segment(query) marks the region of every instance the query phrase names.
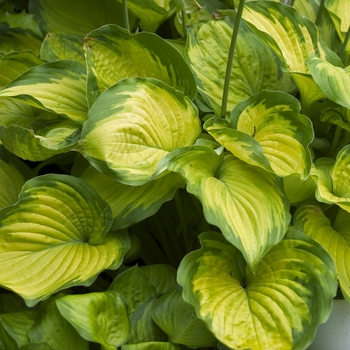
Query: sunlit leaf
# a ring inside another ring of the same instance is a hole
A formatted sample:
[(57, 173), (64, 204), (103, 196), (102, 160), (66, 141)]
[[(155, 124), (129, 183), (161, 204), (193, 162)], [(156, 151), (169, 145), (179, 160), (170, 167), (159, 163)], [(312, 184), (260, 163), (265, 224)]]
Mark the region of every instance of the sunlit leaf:
[(11, 97), (16, 100), (22, 101), (29, 105), (65, 116), (73, 121), (82, 122), (86, 119), (87, 113), (86, 86), (86, 71), (84, 66), (77, 62), (73, 61), (60, 61), (47, 63), (34, 67), (15, 79), (4, 88), (0, 90), (0, 97)]
[(229, 124), (221, 119), (212, 119), (205, 124), (206, 130), (221, 144), (235, 155), (246, 162), (263, 168), (280, 176), (287, 176), (293, 174), (297, 174), (303, 179), (307, 178), (310, 172), (311, 164), (311, 155), (308, 146), (313, 139), (313, 131), (311, 122), (306, 116), (299, 114), (300, 104), (295, 98), (287, 94), (276, 92), (264, 92), (253, 96), (239, 104), (232, 111)]
[(84, 39), (84, 47), (86, 54), (88, 73), (89, 94), (88, 97), (91, 105), (95, 101), (98, 96), (107, 88), (121, 80), (126, 78), (139, 77), (149, 77), (158, 79), (178, 90), (182, 91), (192, 99), (196, 96), (196, 85), (193, 75), (184, 60), (181, 54), (166, 41), (157, 35), (151, 33), (143, 32), (136, 34), (131, 34), (126, 30), (120, 27), (113, 25), (106, 25), (88, 34)]
[(53, 32), (47, 34), (42, 44), (40, 54), (41, 58), (47, 61), (70, 60), (76, 61), (85, 66), (85, 60), (83, 46), (83, 36), (68, 33), (60, 32)]
[(182, 288), (175, 286), (157, 299), (153, 308), (152, 317), (158, 325), (168, 336), (168, 340), (172, 343), (185, 345), (192, 348), (196, 348), (216, 345), (217, 340), (209, 331), (203, 321), (198, 318), (194, 308), (183, 300), (182, 295)]
[(127, 306), (123, 298), (118, 294), (112, 291), (85, 294), (83, 295), (70, 295), (62, 297), (56, 301), (58, 309), (64, 318), (75, 328), (82, 338), (92, 342), (99, 343), (106, 350), (113, 350), (124, 343), (128, 339), (130, 328), (130, 324), (127, 311)]
[(254, 270), (260, 260), (272, 246), (276, 244), (283, 238), (290, 220), (289, 205), (283, 193), (280, 180), (277, 176), (259, 168), (246, 163), (232, 155), (226, 155), (223, 159), (214, 152), (205, 148), (193, 147), (192, 149), (173, 158), (169, 166), (169, 170), (179, 172), (187, 181), (187, 191), (198, 197), (202, 202), (204, 214), (208, 222), (220, 228), (226, 238), (242, 252), (250, 267)]
[(264, 349), (305, 349), (313, 340), (317, 326), (328, 318), (337, 286), (335, 270), (332, 260), (325, 250), (306, 235), (296, 230), (290, 229), (284, 239), (267, 253), (258, 264), (255, 273), (250, 270), (239, 251), (235, 248), (220, 234), (210, 232), (200, 235), (202, 248), (187, 255), (182, 262), (178, 271), (178, 282), (184, 287), (183, 298), (196, 308), (198, 316), (205, 321), (218, 340), (230, 348), (259, 350)]
[(141, 185), (155, 178), (165, 170), (160, 165), (162, 160), (167, 154), (175, 149), (191, 145), (200, 134), (201, 128), (197, 109), (191, 101), (180, 92), (155, 79), (130, 78), (121, 81), (104, 92), (96, 101), (90, 110), (88, 119), (84, 124), (82, 132), (82, 140), (79, 150), (88, 161), (101, 172), (123, 183), (131, 185)]
[(349, 109), (350, 109), (350, 69), (347, 70), (340, 67), (337, 67), (315, 56), (311, 56), (307, 61), (312, 75), (314, 79), (324, 94), (326, 96), (331, 100)]
[(335, 218), (332, 223), (325, 215), (318, 204), (313, 203), (311, 204), (306, 204), (298, 208), (293, 219), (294, 225), (302, 230), (320, 244), (329, 253), (333, 260), (337, 270), (340, 287), (345, 298), (350, 301), (350, 248), (350, 214), (342, 209), (339, 210)]
[(52, 174), (37, 177), (26, 182), (23, 188), (17, 203), (0, 211), (0, 285), (14, 291), (23, 297), (29, 306), (35, 305), (39, 301), (45, 299), (59, 290), (76, 285), (91, 285), (100, 271), (107, 268), (114, 269), (120, 266), (124, 255), (129, 248), (129, 239), (124, 232), (108, 232), (112, 223), (111, 211), (107, 203), (99, 196), (98, 192), (84, 181), (68, 175), (61, 175)]
[[(56, 301), (63, 297), (63, 293), (56, 294), (56, 296), (42, 302), (33, 326), (28, 332), (29, 337), (32, 343), (46, 343), (54, 349), (77, 350), (89, 350), (89, 343), (81, 337), (72, 325), (62, 316), (57, 307)], [(42, 345), (37, 348), (39, 349), (47, 349), (47, 347)], [(36, 347), (32, 348), (36, 350)]]
[(350, 145), (348, 145), (339, 152), (335, 161), (330, 158), (320, 158), (315, 161), (315, 167), (313, 168), (311, 173), (317, 185), (316, 196), (318, 201), (330, 204), (336, 204), (340, 207), (350, 213)]
[(335, 0), (326, 0), (325, 2), (325, 6), (330, 14), (339, 35), (344, 34), (349, 30), (350, 26), (350, 5), (349, 1)]
[[(233, 27), (232, 23), (228, 20), (215, 21), (214, 20), (199, 23), (188, 30), (188, 42), (186, 48), (186, 58), (195, 75), (199, 90), (209, 105), (211, 105), (216, 115), (220, 115), (226, 68)], [(293, 88), (289, 77), (282, 73), (278, 59), (267, 45), (259, 39), (257, 35), (242, 23), (239, 34), (232, 68), (227, 109), (229, 113), (238, 103), (263, 90), (278, 90), (290, 92)]]

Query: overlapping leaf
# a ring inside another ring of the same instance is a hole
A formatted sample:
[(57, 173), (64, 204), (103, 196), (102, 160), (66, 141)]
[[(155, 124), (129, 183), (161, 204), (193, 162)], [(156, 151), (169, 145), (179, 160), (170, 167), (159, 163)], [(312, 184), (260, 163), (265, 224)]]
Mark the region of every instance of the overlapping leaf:
[(235, 155), (246, 162), (263, 168), (280, 176), (286, 176), (297, 173), (303, 180), (308, 177), (311, 166), (311, 155), (308, 146), (313, 139), (313, 131), (311, 121), (305, 116), (299, 114), (300, 105), (296, 99), (289, 95), (278, 92), (263, 92), (250, 98), (236, 106), (233, 110), (230, 117), (230, 124), (220, 119), (212, 119), (205, 124), (206, 130), (221, 144)]
[(99, 196), (98, 192), (84, 181), (67, 175), (46, 175), (37, 177), (26, 182), (17, 203), (0, 211), (0, 263), (0, 285), (14, 291), (25, 299), (27, 304), (31, 306), (44, 299), (61, 289), (76, 285), (90, 285), (101, 270), (109, 268), (116, 268), (121, 264), (124, 254), (129, 248), (129, 241), (126, 233), (108, 233), (112, 222), (111, 210), (105, 201)]
[(107, 88), (125, 78), (138, 77), (149, 77), (156, 78), (181, 91), (193, 99), (196, 94), (196, 86), (194, 78), (189, 68), (180, 53), (166, 41), (155, 34), (144, 32), (136, 34), (131, 34), (126, 30), (114, 25), (106, 25), (88, 34), (84, 40), (84, 47), (86, 54), (88, 70), (89, 94), (88, 96), (90, 104)]
[(89, 162), (101, 172), (123, 183), (133, 185), (140, 185), (152, 180), (165, 170), (159, 165), (167, 154), (175, 149), (191, 145), (200, 134), (201, 128), (197, 109), (188, 98), (178, 91), (155, 79), (130, 78), (121, 81), (104, 92), (96, 101), (89, 112), (89, 118), (84, 124), (82, 132), (82, 140), (79, 150)]
[[(186, 59), (195, 75), (199, 90), (207, 102), (213, 109), (218, 117), (220, 114), (226, 68), (233, 27), (232, 23), (228, 20), (222, 21), (211, 21), (201, 22), (189, 29), (188, 34), (188, 42), (186, 48)], [(263, 90), (278, 90), (290, 92), (293, 88), (289, 77), (283, 74), (280, 68), (279, 61), (268, 46), (257, 37), (243, 22), (239, 34), (232, 68), (230, 89), (228, 99), (228, 111), (230, 112), (238, 103)]]
[(178, 282), (184, 287), (183, 298), (196, 308), (198, 316), (205, 321), (209, 328), (222, 343), (233, 349), (269, 350), (274, 349), (305, 349), (313, 340), (317, 326), (328, 318), (337, 286), (334, 266), (330, 257), (323, 248), (306, 235), (291, 228), (284, 239), (267, 253), (257, 266), (255, 274), (247, 267), (241, 254), (221, 235), (210, 232), (204, 233), (200, 236), (202, 248), (186, 256), (179, 267), (178, 274)]
[(326, 97), (335, 102), (349, 109), (350, 109), (350, 66), (344, 69), (340, 67), (337, 67), (319, 58), (312, 54), (307, 61), (309, 67), (312, 75), (314, 79)]
[(230, 154), (222, 158), (213, 151), (203, 147), (194, 147), (188, 151), (178, 155), (171, 160), (169, 169), (180, 173), (187, 181), (187, 191), (201, 199), (205, 216), (208, 222), (219, 227), (226, 238), (241, 251), (253, 271), (260, 260), (272, 246), (276, 244), (283, 238), (290, 220), (289, 208), (278, 177), (259, 168), (246, 163)]
[(335, 218), (332, 222), (326, 217), (317, 203), (313, 203), (309, 204), (306, 204), (298, 208), (293, 219), (294, 225), (302, 230), (316, 241), (323, 246), (325, 250), (329, 253), (333, 260), (337, 270), (339, 282), (344, 297), (348, 300), (350, 300), (350, 231), (350, 214), (342, 209), (339, 210)]
[(128, 338), (130, 330), (130, 324), (127, 310), (127, 306), (123, 298), (118, 294), (112, 291), (85, 294), (83, 295), (70, 295), (62, 297), (56, 301), (58, 309), (65, 319), (75, 328), (82, 338), (92, 342), (99, 343), (106, 350), (114, 350), (124, 343)]
[(327, 9), (332, 18), (336, 28), (340, 36), (348, 31), (350, 27), (350, 4), (348, 1), (334, 0), (326, 0), (325, 2), (325, 6)]
[(16, 100), (22, 101), (29, 105), (65, 116), (73, 121), (82, 122), (86, 119), (87, 115), (86, 84), (86, 71), (84, 66), (77, 62), (73, 61), (65, 61), (61, 61), (46, 63), (32, 68), (24, 73), (0, 90), (0, 97), (11, 97)]
[(320, 158), (315, 161), (315, 167), (313, 168), (311, 173), (317, 185), (316, 196), (318, 201), (330, 204), (336, 204), (340, 207), (350, 213), (350, 145), (346, 146), (339, 152), (335, 161), (330, 158)]
[(125, 185), (97, 171), (94, 167), (85, 165), (80, 161), (75, 164), (76, 173), (81, 172), (78, 176), (86, 181), (98, 190), (102, 197), (110, 206), (112, 210), (114, 220), (113, 229), (120, 229), (128, 227), (156, 213), (163, 203), (173, 198), (176, 190), (184, 185), (183, 179), (176, 174), (172, 173), (166, 175), (156, 180), (152, 181), (140, 186), (133, 186)]

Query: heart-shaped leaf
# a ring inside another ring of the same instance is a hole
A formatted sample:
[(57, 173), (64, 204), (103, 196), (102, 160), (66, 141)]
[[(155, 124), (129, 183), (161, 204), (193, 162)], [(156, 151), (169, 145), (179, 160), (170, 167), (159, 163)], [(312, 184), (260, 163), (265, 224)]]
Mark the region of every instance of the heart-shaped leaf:
[(160, 165), (161, 161), (167, 154), (175, 149), (192, 145), (201, 132), (201, 127), (198, 115), (198, 111), (194, 104), (182, 93), (155, 79), (130, 78), (123, 80), (106, 90), (96, 101), (89, 111), (89, 118), (84, 124), (82, 132), (82, 141), (80, 145), (80, 151), (89, 162), (101, 172), (123, 183), (131, 185), (141, 185), (155, 178), (165, 170)]
[(84, 47), (86, 54), (88, 73), (88, 85), (89, 83), (88, 95), (89, 101), (91, 105), (101, 93), (107, 88), (113, 85), (122, 79), (136, 77), (149, 77), (158, 79), (178, 90), (183, 92), (192, 99), (196, 96), (196, 84), (192, 73), (181, 54), (165, 40), (155, 34), (144, 32), (136, 34), (131, 34), (126, 30), (114, 25), (106, 25), (88, 34), (84, 40)]
[(212, 119), (205, 123), (206, 130), (221, 144), (239, 158), (250, 164), (255, 165), (282, 176), (297, 174), (303, 179), (309, 176), (311, 165), (311, 155), (308, 146), (313, 141), (313, 130), (311, 121), (305, 116), (299, 114), (300, 106), (299, 101), (290, 95), (279, 92), (262, 92), (238, 104), (233, 110), (230, 117), (230, 125), (221, 119)]
[(242, 252), (250, 267), (254, 270), (260, 260), (272, 246), (278, 243), (283, 237), (286, 231), (290, 220), (289, 205), (283, 192), (280, 179), (276, 176), (260, 168), (246, 163), (230, 154), (226, 155), (223, 159), (212, 150), (203, 147), (193, 146), (192, 149), (171, 159), (169, 170), (179, 172), (187, 181), (187, 191), (195, 195), (201, 200), (205, 216), (208, 222), (220, 228), (226, 238)]
[(284, 239), (267, 253), (258, 264), (254, 274), (248, 267), (239, 251), (234, 247), (220, 234), (209, 232), (200, 235), (202, 248), (187, 255), (182, 262), (178, 270), (178, 282), (184, 287), (183, 298), (196, 308), (197, 314), (208, 326), (218, 340), (230, 348), (259, 350), (264, 349), (305, 349), (313, 340), (317, 326), (328, 318), (337, 286), (335, 270), (331, 258), (323, 248), (302, 232), (290, 229)]
[(65, 61), (61, 61), (46, 63), (35, 67), (25, 72), (0, 90), (0, 97), (11, 97), (16, 100), (22, 101), (29, 105), (62, 115), (74, 121), (82, 122), (86, 119), (87, 115), (86, 84), (86, 70), (84, 66), (77, 62), (73, 61)]
[(339, 208), (338, 212), (332, 222), (325, 216), (318, 204), (313, 203), (311, 204), (305, 204), (297, 209), (294, 215), (293, 221), (294, 225), (302, 230), (316, 241), (323, 246), (325, 250), (329, 253), (333, 260), (337, 270), (340, 287), (345, 298), (350, 301), (350, 268), (346, 258), (350, 255), (350, 213), (347, 212)]
[(124, 232), (108, 233), (112, 222), (111, 210), (107, 203), (103, 200), (95, 189), (82, 180), (68, 175), (44, 175), (29, 180), (24, 185), (18, 201), (15, 205), (7, 207), (0, 211), (0, 285), (12, 290), (23, 297), (28, 305), (32, 306), (59, 290), (76, 285), (91, 285), (100, 271), (108, 268), (115, 269), (121, 264), (124, 255), (129, 248), (129, 238)]
[(113, 350), (125, 343), (128, 338), (130, 330), (130, 325), (126, 303), (120, 295), (112, 291), (85, 294), (83, 295), (70, 295), (62, 297), (56, 301), (58, 309), (64, 318), (75, 328), (82, 338), (92, 342), (99, 343), (106, 350)]
[[(220, 115), (222, 98), (224, 86), (224, 80), (233, 28), (233, 24), (228, 20), (200, 22), (188, 30), (188, 39), (185, 57), (195, 75), (199, 92), (203, 95), (206, 101), (213, 109), (217, 117)], [(263, 42), (245, 25), (241, 23), (231, 74), (227, 109), (229, 113), (238, 103), (263, 90), (279, 90), (289, 92), (293, 89), (290, 78), (281, 71), (277, 58), (268, 46)]]
[(316, 195), (317, 201), (330, 204), (336, 204), (340, 207), (350, 213), (350, 145), (346, 146), (339, 152), (335, 161), (330, 158), (320, 158), (315, 161), (315, 165), (311, 173), (313, 178), (317, 185)]

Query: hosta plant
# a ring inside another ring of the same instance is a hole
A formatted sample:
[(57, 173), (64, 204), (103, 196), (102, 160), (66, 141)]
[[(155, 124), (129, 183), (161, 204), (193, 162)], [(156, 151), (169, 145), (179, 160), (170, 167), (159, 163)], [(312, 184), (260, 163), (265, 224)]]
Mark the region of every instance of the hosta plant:
[(350, 302), (350, 2), (341, 0), (247, 1), (239, 0), (74, 0), (0, 0), (0, 349), (79, 349), (164, 350), (201, 349), (305, 349), (313, 342), (319, 325), (326, 321), (332, 309), (333, 298), (340, 294)]

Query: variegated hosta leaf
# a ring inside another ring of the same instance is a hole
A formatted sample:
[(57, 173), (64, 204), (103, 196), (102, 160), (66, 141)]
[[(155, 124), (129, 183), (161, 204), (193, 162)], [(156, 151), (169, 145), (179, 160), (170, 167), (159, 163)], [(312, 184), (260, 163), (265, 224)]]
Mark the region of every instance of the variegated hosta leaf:
[(325, 215), (318, 204), (309, 203), (299, 207), (295, 213), (293, 220), (294, 225), (318, 242), (331, 256), (335, 264), (337, 271), (339, 283), (343, 294), (346, 299), (350, 301), (350, 263), (349, 259), (350, 255), (350, 214), (340, 208), (335, 218), (332, 223)]
[(318, 325), (327, 319), (332, 307), (332, 299), (335, 295), (337, 286), (335, 270), (332, 260), (325, 250), (308, 236), (297, 230), (290, 229), (283, 240), (269, 251), (258, 264), (254, 273), (249, 269), (240, 253), (222, 235), (211, 232), (204, 233), (200, 236), (202, 248), (187, 255), (182, 262), (178, 270), (178, 282), (184, 287), (183, 298), (195, 307), (198, 316), (204, 321), (220, 342), (233, 349), (271, 350), (276, 349), (306, 349), (313, 339)]
[(300, 179), (299, 175), (294, 174), (283, 178), (283, 185), (284, 191), (288, 199), (292, 205), (297, 206), (307, 201), (315, 200), (315, 192), (317, 187), (311, 176), (304, 180)]
[(205, 217), (208, 222), (219, 227), (225, 237), (241, 251), (251, 269), (255, 270), (258, 263), (271, 247), (279, 242), (283, 237), (290, 221), (289, 204), (283, 192), (280, 179), (276, 176), (260, 168), (246, 163), (230, 154), (225, 156), (224, 160), (213, 151), (203, 147), (192, 147), (192, 149), (171, 159), (168, 170), (179, 172), (187, 181), (187, 191), (198, 197), (202, 203)]
[(345, 69), (333, 65), (313, 55), (309, 57), (307, 61), (312, 75), (315, 81), (318, 85), (324, 94), (331, 100), (349, 109), (350, 109), (350, 66)]
[[(213, 21), (199, 22), (188, 30), (188, 39), (185, 57), (195, 75), (198, 89), (217, 115), (220, 115), (226, 68), (233, 29), (232, 23), (228, 20)], [(238, 103), (263, 90), (277, 90), (289, 92), (293, 89), (290, 78), (281, 71), (279, 60), (269, 47), (253, 32), (242, 22), (237, 41), (236, 49), (232, 68), (228, 100), (228, 113), (232, 110)]]
[[(64, 32), (84, 36), (89, 32), (105, 24), (110, 23), (123, 25), (123, 16), (122, 5), (119, 1), (101, 0), (97, 2), (94, 0), (75, 0), (73, 4), (70, 0), (60, 0), (59, 2), (48, 0), (31, 0), (29, 6), (29, 11), (39, 17), (42, 21), (42, 27), (45, 32)], [(129, 18), (131, 27), (135, 24), (135, 16), (129, 12)]]
[(26, 128), (30, 126), (36, 119), (41, 119), (40, 114), (46, 114), (50, 112), (44, 111), (15, 100), (11, 97), (6, 98), (0, 98), (0, 126), (9, 126), (13, 124), (22, 126)]
[(259, 36), (266, 41), (278, 56), (284, 61), (286, 68), (292, 72), (301, 73), (310, 73), (306, 61), (309, 55), (313, 53), (329, 62), (340, 65), (340, 59), (323, 42), (319, 40), (319, 32), (315, 24), (307, 18), (301, 15), (293, 8), (284, 4), (271, 1), (253, 1), (247, 3), (243, 12), (243, 19), (250, 24), (253, 30), (255, 30)]
[(338, 154), (335, 163), (333, 159), (327, 158), (321, 158), (315, 161), (315, 165), (311, 172), (313, 178), (317, 185), (316, 195), (317, 201), (330, 204), (336, 204), (340, 207), (350, 213), (350, 145), (343, 148)]
[(17, 203), (0, 211), (0, 285), (15, 292), (24, 298), (28, 306), (32, 306), (59, 290), (76, 285), (90, 285), (95, 279), (99, 272), (107, 268), (114, 269), (120, 265), (124, 255), (129, 248), (129, 240), (125, 232), (115, 233), (108, 233), (112, 222), (111, 210), (107, 203), (103, 200), (95, 189), (82, 180), (68, 175), (57, 175), (53, 174), (36, 177), (26, 182), (23, 188)]
[(6, 85), (13, 80), (31, 68), (35, 66), (43, 64), (44, 62), (36, 56), (33, 52), (29, 51), (22, 52), (13, 52), (8, 54), (4, 56), (0, 62), (0, 89)]
[(309, 176), (311, 165), (311, 155), (308, 146), (313, 141), (313, 130), (311, 121), (304, 115), (299, 114), (300, 106), (298, 100), (288, 94), (277, 92), (262, 92), (238, 104), (232, 111), (230, 124), (220, 119), (211, 119), (205, 125), (206, 130), (221, 144), (239, 158), (250, 164), (255, 165), (281, 176), (286, 176), (297, 173), (303, 180)]
[(32, 51), (35, 55), (39, 55), (42, 39), (28, 30), (24, 30), (20, 28), (7, 28), (5, 25), (0, 28), (1, 41), (0, 54), (7, 54), (11, 53), (15, 51)]
[(127, 341), (130, 330), (130, 324), (127, 309), (127, 305), (124, 299), (118, 293), (111, 291), (85, 294), (81, 295), (68, 295), (58, 299), (56, 302), (58, 309), (64, 318), (75, 328), (82, 338), (92, 342), (101, 344), (102, 348), (106, 350), (114, 350)]
[(46, 63), (32, 68), (15, 79), (4, 88), (0, 90), (0, 97), (11, 97), (16, 100), (22, 101), (27, 104), (32, 106), (62, 115), (74, 121), (82, 122), (86, 119), (87, 115), (86, 84), (86, 71), (84, 66), (77, 62), (69, 60)]
[(70, 151), (77, 143), (80, 139), (81, 125), (75, 122), (64, 119), (59, 120), (47, 121), (38, 121), (30, 126), (30, 128), (26, 128), (16, 125), (11, 125), (8, 127), (0, 126), (0, 139), (5, 147), (20, 158), (33, 161), (39, 161), (47, 159), (57, 154)]
[(20, 172), (12, 163), (8, 163), (0, 158), (0, 209), (11, 205), (17, 202), (19, 193), (21, 192), (22, 187), (26, 181), (23, 176)]
[[(173, 1), (169, 0), (142, 0), (144, 1), (136, 0), (128, 0), (128, 7), (140, 20), (139, 24), (142, 30), (150, 32), (155, 32), (161, 23), (165, 21), (166, 19), (172, 15), (175, 9), (175, 5)], [(121, 2), (121, 0), (118, 1)]]
[(156, 180), (152, 181), (140, 186), (131, 186), (123, 184), (110, 177), (106, 176), (90, 165), (85, 164), (82, 160), (76, 161), (75, 164), (76, 173), (74, 174), (81, 178), (97, 189), (101, 196), (111, 207), (114, 220), (112, 227), (114, 229), (120, 229), (128, 227), (156, 213), (163, 203), (172, 199), (177, 189), (185, 184), (184, 180), (177, 174), (170, 173)]
[[(33, 326), (28, 332), (29, 337), (34, 347), (28, 349), (33, 350), (63, 349), (70, 350), (89, 350), (89, 342), (82, 338), (71, 324), (62, 316), (57, 307), (57, 301), (67, 293), (61, 292), (52, 297), (51, 298), (40, 303), (39, 310)], [(47, 343), (50, 347), (39, 346), (43, 343)], [(40, 344), (37, 348), (35, 344)]]
[(165, 156), (173, 150), (193, 144), (202, 130), (198, 116), (198, 111), (194, 104), (182, 93), (155, 79), (130, 78), (121, 81), (104, 92), (96, 101), (89, 111), (89, 118), (84, 124), (82, 132), (82, 141), (78, 149), (91, 164), (101, 172), (123, 183), (133, 185), (141, 185), (156, 178), (160, 174), (164, 173), (164, 167), (160, 164)]
[(101, 93), (107, 88), (121, 80), (126, 78), (139, 77), (149, 77), (156, 78), (181, 91), (193, 99), (196, 94), (196, 84), (192, 73), (179, 52), (163, 39), (155, 34), (143, 32), (136, 34), (131, 34), (126, 30), (120, 27), (113, 25), (106, 25), (88, 34), (84, 40), (84, 47), (86, 54), (88, 73), (88, 97), (91, 105)]
[(82, 40), (82, 36), (68, 33), (60, 32), (55, 32), (47, 34), (42, 44), (40, 54), (41, 58), (47, 61), (70, 60), (76, 61), (84, 65), (86, 64), (84, 53)]
[(326, 0), (325, 2), (325, 6), (327, 9), (334, 23), (338, 33), (340, 36), (344, 35), (349, 30), (350, 26), (350, 2), (348, 1), (336, 0)]
[(217, 340), (207, 328), (204, 322), (196, 316), (196, 312), (192, 305), (190, 305), (183, 300), (182, 295), (182, 289), (177, 285), (167, 292), (158, 298), (154, 305), (152, 313), (152, 317), (157, 324), (168, 336), (168, 341), (177, 344), (182, 344), (191, 348), (207, 347), (216, 345)]

